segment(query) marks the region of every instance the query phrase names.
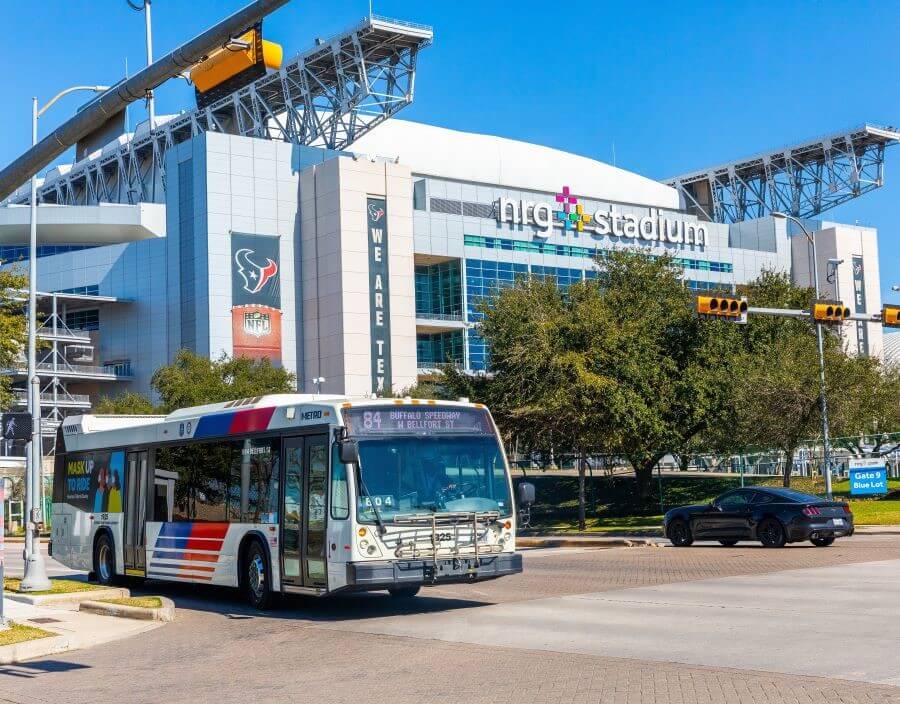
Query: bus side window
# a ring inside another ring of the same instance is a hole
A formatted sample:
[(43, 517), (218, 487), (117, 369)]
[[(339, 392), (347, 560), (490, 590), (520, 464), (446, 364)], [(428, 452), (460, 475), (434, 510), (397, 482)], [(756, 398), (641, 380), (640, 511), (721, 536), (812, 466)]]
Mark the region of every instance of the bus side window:
[(338, 443), (334, 443), (332, 457), (331, 488), (331, 517), (335, 519), (347, 519), (349, 516), (349, 496), (348, 491), (347, 468), (340, 460), (338, 447)]
[(174, 501), (174, 490), (177, 473), (163, 469), (157, 468), (155, 472), (153, 502), (153, 510), (152, 521), (159, 522), (171, 522), (173, 519)]

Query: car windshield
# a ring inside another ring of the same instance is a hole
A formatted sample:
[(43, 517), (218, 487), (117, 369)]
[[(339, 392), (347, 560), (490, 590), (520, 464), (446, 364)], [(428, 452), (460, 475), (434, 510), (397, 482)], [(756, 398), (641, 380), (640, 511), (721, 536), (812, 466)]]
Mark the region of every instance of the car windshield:
[(496, 511), (506, 517), (511, 511), (508, 481), (502, 454), (495, 435), (469, 435), (412, 437), (395, 435), (390, 437), (364, 438), (359, 440), (358, 504), (357, 508), (359, 520), (369, 522), (376, 520), (375, 507), (382, 521), (390, 521), (397, 515), (435, 512)]
[(768, 492), (773, 494), (778, 498), (794, 502), (807, 503), (823, 501), (820, 497), (788, 489), (772, 488), (774, 489), (767, 489)]

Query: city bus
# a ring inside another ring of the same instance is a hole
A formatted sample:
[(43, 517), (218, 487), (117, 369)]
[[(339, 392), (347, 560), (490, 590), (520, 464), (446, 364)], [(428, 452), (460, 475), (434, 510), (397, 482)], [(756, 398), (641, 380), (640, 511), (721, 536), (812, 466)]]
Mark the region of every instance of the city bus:
[(355, 591), (387, 590), (394, 597), (413, 597), (421, 587), (449, 583), (472, 583), (521, 572), (523, 558), (516, 551), (516, 503), (522, 511), (534, 500), (534, 486), (520, 483), (515, 496), (501, 439), (488, 409), (481, 404), (413, 399), (350, 399), (342, 396), (279, 394), (184, 409), (162, 416), (75, 415), (64, 420), (59, 431), (55, 467), (51, 556), (70, 568), (89, 571), (103, 585), (131, 577), (239, 587), (253, 607), (264, 609), (281, 593), (324, 595)]

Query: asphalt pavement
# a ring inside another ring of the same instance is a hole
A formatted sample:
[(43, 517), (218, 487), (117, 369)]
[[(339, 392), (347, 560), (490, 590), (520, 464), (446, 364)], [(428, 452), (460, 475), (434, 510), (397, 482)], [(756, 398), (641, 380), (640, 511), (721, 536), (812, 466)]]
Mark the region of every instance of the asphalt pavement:
[(893, 617), (900, 574), (900, 536), (855, 536), (826, 549), (801, 544), (774, 551), (751, 545), (729, 548), (701, 545), (693, 548), (541, 549), (525, 551), (525, 573), (491, 582), (430, 588), (414, 599), (399, 601), (378, 593), (329, 599), (288, 598), (279, 610), (261, 614), (245, 607), (233, 590), (147, 582), (146, 591), (174, 598), (179, 619), (164, 627), (113, 643), (0, 669), (0, 702), (149, 703), (189, 700), (192, 704), (248, 701), (387, 704), (514, 701), (551, 703), (704, 704), (828, 702), (883, 704), (900, 702), (900, 623)]

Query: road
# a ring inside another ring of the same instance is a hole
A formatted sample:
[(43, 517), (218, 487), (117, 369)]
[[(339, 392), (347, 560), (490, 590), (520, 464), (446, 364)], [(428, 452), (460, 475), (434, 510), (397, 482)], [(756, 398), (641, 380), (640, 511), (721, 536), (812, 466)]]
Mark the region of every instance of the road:
[(212, 702), (266, 701), (419, 704), (426, 702), (603, 702), (685, 704), (692, 702), (900, 702), (900, 623), (893, 617), (900, 574), (900, 536), (856, 536), (824, 550), (800, 545), (772, 551), (753, 546), (724, 547), (532, 550), (526, 553), (525, 574), (489, 583), (435, 588), (404, 604), (378, 594), (324, 600), (292, 599), (277, 611), (263, 615), (246, 609), (231, 591), (152, 583), (147, 590), (175, 598), (180, 613), (177, 622), (131, 639), (0, 670), (0, 702)]

